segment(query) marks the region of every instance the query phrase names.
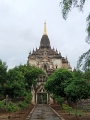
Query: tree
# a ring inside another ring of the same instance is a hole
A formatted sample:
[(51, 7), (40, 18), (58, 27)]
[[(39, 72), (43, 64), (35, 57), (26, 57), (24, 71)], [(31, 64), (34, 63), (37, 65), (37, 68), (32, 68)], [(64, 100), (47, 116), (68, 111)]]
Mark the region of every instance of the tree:
[(36, 66), (26, 65), (21, 65), (15, 68), (15, 69), (20, 71), (20, 73), (21, 71), (24, 76), (25, 80), (28, 85), (27, 87), (30, 91), (32, 84), (34, 84), (39, 75), (43, 74), (44, 72), (42, 69), (38, 68), (34, 67)]
[(51, 94), (53, 94), (57, 96), (58, 98), (58, 96), (65, 97), (66, 97), (65, 93), (64, 92), (64, 88), (69, 84), (73, 77), (72, 74), (73, 73), (68, 70), (63, 68), (61, 68), (57, 70), (50, 76), (45, 84), (45, 87), (47, 91)]
[(90, 70), (89, 68), (86, 72), (85, 70), (84, 77), (84, 78), (88, 80), (89, 82), (90, 80)]
[(76, 102), (82, 99), (86, 99), (90, 97), (90, 82), (88, 80), (81, 78), (74, 77), (71, 82), (64, 90), (66, 94), (68, 102), (69, 101), (73, 101), (71, 102), (78, 103)]
[[(71, 8), (76, 8), (80, 11), (83, 11), (83, 7), (85, 4), (86, 0), (61, 0), (60, 5), (61, 5), (63, 18), (66, 20), (69, 12), (73, 9)], [(86, 42), (90, 43), (90, 13), (89, 13), (86, 19), (87, 23), (87, 27), (86, 30), (88, 34), (86, 38)]]
[(80, 56), (78, 61), (77, 64), (77, 69), (81, 69), (80, 68), (85, 71), (89, 69), (90, 69), (90, 49), (85, 53), (84, 53)]
[(8, 94), (11, 98), (19, 97), (24, 96), (26, 96), (28, 92), (32, 91), (31, 90), (31, 87), (34, 82), (38, 77), (39, 75), (43, 73), (44, 72), (40, 69), (33, 66), (27, 65), (22, 65), (18, 66), (14, 68), (9, 70), (7, 74), (7, 81), (4, 85), (5, 89), (4, 95)]
[(84, 78), (84, 72), (83, 72), (79, 70), (74, 70), (73, 72), (73, 76), (77, 78), (77, 79), (82, 78)]
[(60, 103), (61, 108), (64, 102), (64, 98), (63, 98), (60, 96), (57, 97), (56, 95), (55, 100), (56, 100), (59, 105)]
[(15, 103), (9, 102), (5, 107), (6, 111), (10, 112), (9, 113), (8, 119), (10, 120), (10, 116), (11, 118), (10, 113), (18, 110), (19, 110), (19, 108)]
[(25, 100), (24, 100), (28, 105), (31, 101), (32, 99), (32, 95), (33, 94), (29, 93), (25, 96)]
[(5, 107), (5, 99), (1, 101), (0, 102), (0, 109), (4, 109)]
[(69, 116), (71, 111), (72, 111), (72, 107), (69, 106), (65, 104), (63, 104), (62, 107), (65, 111), (69, 113)]
[(67, 101), (71, 101), (75, 103), (77, 103), (78, 100), (82, 99), (86, 99), (90, 97), (90, 84), (89, 80), (88, 80), (84, 78), (84, 73), (83, 73), (80, 71), (74, 71), (73, 73), (65, 69), (61, 68), (61, 69), (56, 70), (48, 79), (45, 85), (46, 90), (51, 94), (54, 94), (57, 98), (61, 97), (67, 100)]
[(5, 62), (2, 62), (2, 60), (0, 60), (0, 96), (4, 97), (3, 96), (4, 90), (4, 85), (7, 80), (7, 66)]
[[(66, 20), (69, 12), (73, 9), (72, 8), (76, 7), (79, 11), (83, 11), (83, 7), (86, 1), (87, 0), (61, 0), (60, 5), (61, 5), (63, 18)], [(88, 69), (86, 68), (90, 68), (90, 48), (87, 52), (82, 54), (79, 59), (77, 65), (79, 69), (82, 68), (84, 69), (82, 70)], [(90, 13), (89, 13), (86, 19), (87, 24), (87, 28), (86, 29), (87, 33), (86, 42), (90, 44)]]
[(19, 71), (14, 68), (12, 69), (10, 69), (7, 74), (7, 81), (4, 86), (5, 87), (5, 91), (4, 95), (9, 95), (9, 97), (14, 98), (15, 97), (19, 97), (23, 96), (27, 93), (26, 88), (27, 85), (25, 81), (24, 74), (23, 76), (22, 72)]

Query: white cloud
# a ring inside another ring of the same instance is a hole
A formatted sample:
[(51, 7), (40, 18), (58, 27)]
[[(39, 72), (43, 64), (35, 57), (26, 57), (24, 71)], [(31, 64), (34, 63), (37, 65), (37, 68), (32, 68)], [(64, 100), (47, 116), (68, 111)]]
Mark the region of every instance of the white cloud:
[(31, 49), (31, 51), (37, 47), (38, 49), (40, 42), (41, 38), (43, 34), (43, 24), (46, 19), (47, 26), (47, 30), (48, 36), (50, 39), (51, 46), (58, 49), (58, 51), (61, 51), (62, 56), (66, 57), (66, 54), (72, 67), (76, 66), (76, 63), (80, 55), (88, 50), (90, 46), (86, 43), (85, 44), (86, 31), (85, 33), (86, 25), (86, 18), (89, 12), (89, 7), (90, 1), (87, 2), (84, 8), (84, 12), (83, 13), (79, 13), (76, 9), (74, 9), (69, 13), (67, 21), (63, 20), (61, 13), (61, 9), (59, 5), (60, 0), (54, 1), (56, 0), (44, 0), (46, 1), (38, 0), (39, 1), (33, 0), (14, 0), (16, 1), (8, 0), (0, 0), (0, 59), (7, 62), (7, 63), (10, 69), (11, 68), (21, 63), (23, 64), (27, 63), (27, 58), (30, 51)]

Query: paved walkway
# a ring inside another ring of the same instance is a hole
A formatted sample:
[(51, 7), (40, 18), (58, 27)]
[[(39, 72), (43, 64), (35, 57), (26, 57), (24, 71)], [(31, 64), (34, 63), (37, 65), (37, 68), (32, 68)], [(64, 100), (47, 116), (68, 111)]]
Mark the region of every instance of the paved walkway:
[(48, 105), (46, 105), (40, 104), (42, 105), (37, 105), (33, 113), (32, 114), (31, 118), (29, 119), (32, 120), (60, 120), (58, 116), (54, 113)]

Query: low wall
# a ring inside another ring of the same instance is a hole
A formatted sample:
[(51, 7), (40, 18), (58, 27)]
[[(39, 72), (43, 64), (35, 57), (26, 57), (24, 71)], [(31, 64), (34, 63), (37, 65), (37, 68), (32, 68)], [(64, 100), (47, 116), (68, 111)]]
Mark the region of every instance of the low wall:
[(85, 110), (89, 110), (90, 112), (90, 99), (86, 99), (86, 100), (83, 99), (79, 101), (78, 100), (77, 107), (82, 109)]

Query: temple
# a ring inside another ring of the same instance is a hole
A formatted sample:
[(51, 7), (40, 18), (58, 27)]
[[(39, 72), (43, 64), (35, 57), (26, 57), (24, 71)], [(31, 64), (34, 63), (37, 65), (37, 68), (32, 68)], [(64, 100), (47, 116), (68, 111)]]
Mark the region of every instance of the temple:
[(28, 64), (29, 64), (33, 66), (35, 66), (39, 68), (41, 68), (45, 71), (46, 75), (43, 75), (38, 78), (37, 82), (36, 87), (33, 87), (32, 85), (32, 96), (33, 94), (32, 104), (52, 104), (53, 102), (53, 100), (44, 88), (44, 84), (47, 80), (47, 77), (51, 75), (56, 69), (61, 68), (65, 68), (71, 71), (72, 71), (72, 69), (68, 61), (67, 56), (66, 58), (62, 57), (61, 53), (57, 51), (57, 49), (55, 50), (51, 48), (49, 37), (48, 38), (46, 27), (46, 21), (44, 24), (44, 32), (40, 41), (40, 45), (38, 50), (36, 47), (36, 50), (33, 50), (32, 53), (30, 51), (28, 58), (28, 62), (27, 60)]

